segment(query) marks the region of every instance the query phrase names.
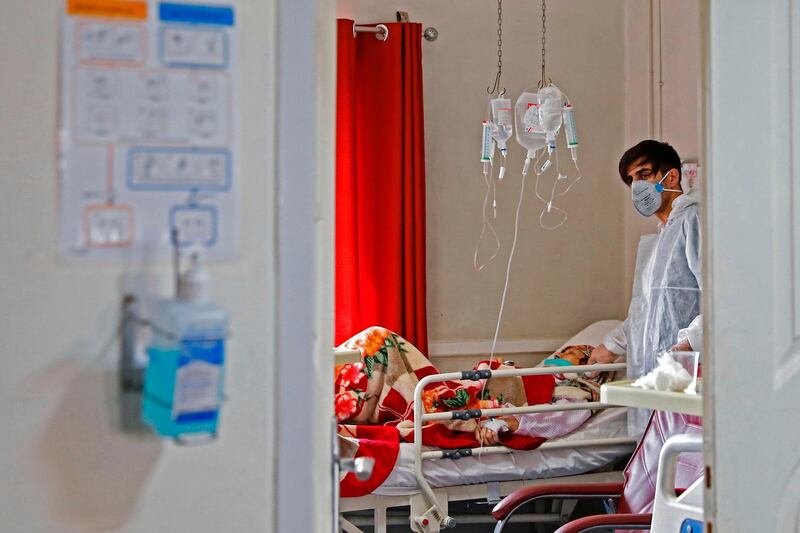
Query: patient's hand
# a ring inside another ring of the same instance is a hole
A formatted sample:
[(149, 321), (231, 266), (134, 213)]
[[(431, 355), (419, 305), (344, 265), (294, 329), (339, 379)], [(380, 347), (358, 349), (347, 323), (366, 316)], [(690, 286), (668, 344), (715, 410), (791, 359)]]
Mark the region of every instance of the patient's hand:
[(587, 364), (603, 364), (612, 363), (616, 360), (618, 356), (612, 352), (607, 349), (602, 343), (592, 351)]
[[(499, 444), (499, 433), (486, 427), (479, 427), (475, 431), (475, 439), (482, 445), (490, 445)], [(517, 430), (519, 426), (519, 422), (516, 417), (512, 416), (506, 417), (499, 417), (509, 426), (507, 431), (512, 433)]]

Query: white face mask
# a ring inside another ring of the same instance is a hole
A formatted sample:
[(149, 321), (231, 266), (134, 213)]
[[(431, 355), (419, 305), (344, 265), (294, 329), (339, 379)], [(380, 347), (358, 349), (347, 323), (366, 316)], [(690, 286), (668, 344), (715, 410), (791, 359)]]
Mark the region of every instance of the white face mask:
[(644, 180), (634, 181), (631, 186), (631, 193), (633, 205), (642, 216), (648, 217), (658, 211), (662, 204), (662, 191), (675, 192), (682, 192), (681, 190), (669, 189), (665, 189), (661, 184), (667, 176), (667, 172), (658, 183), (654, 183)]

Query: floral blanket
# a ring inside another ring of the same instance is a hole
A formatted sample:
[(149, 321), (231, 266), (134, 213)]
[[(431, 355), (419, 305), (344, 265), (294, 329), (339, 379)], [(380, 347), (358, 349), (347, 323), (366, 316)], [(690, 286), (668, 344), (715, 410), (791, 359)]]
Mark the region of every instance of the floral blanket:
[[(362, 361), (335, 366), (335, 411), (339, 426), (340, 456), (345, 457), (373, 457), (375, 461), (372, 477), (365, 481), (359, 481), (350, 473), (341, 476), (341, 495), (345, 497), (369, 494), (388, 477), (397, 459), (400, 442), (413, 442), (413, 404), (415, 386), (424, 376), (440, 373), (422, 353), (400, 336), (384, 328), (372, 327), (347, 340), (340, 348), (360, 351)], [(597, 401), (601, 384), (613, 377), (613, 372), (589, 374), (562, 373), (557, 375), (501, 378), (477, 381), (457, 380), (430, 384), (423, 393), (424, 410), (429, 413), (468, 409), (486, 409), (509, 405), (519, 406), (549, 403), (562, 400), (577, 401)], [(432, 422), (422, 425), (422, 444), (442, 448), (472, 448), (481, 446), (474, 435), (479, 422), (473, 419)], [(573, 365), (585, 365), (594, 347), (587, 345), (568, 346), (547, 359), (562, 359)], [(545, 441), (542, 437), (503, 433), (499, 437), (503, 445), (518, 449), (533, 449)], [(498, 360), (480, 362), (475, 369), (510, 367)], [(556, 422), (564, 434), (575, 429), (564, 419)]]
[[(343, 343), (339, 348), (356, 349), (361, 352), (361, 362), (338, 365), (335, 370), (335, 412), (339, 423), (341, 456), (370, 456), (376, 458), (376, 470), (367, 482), (359, 482), (351, 473), (342, 477), (341, 496), (354, 496), (367, 494), (379, 486), (391, 471), (398, 453), (400, 441), (413, 442), (413, 402), (415, 385), (425, 376), (439, 373), (424, 355), (400, 336), (384, 328), (372, 327)], [(527, 376), (476, 381), (452, 381), (431, 384), (423, 393), (425, 412), (441, 412), (466, 409), (486, 409), (508, 404), (519, 406), (551, 402), (556, 380), (551, 376)], [(472, 419), (430, 422), (423, 425), (422, 434), (423, 444), (443, 448), (468, 448), (481, 446), (473, 434), (479, 422)], [(534, 449), (546, 439), (505, 433), (500, 438), (505, 446), (520, 449)], [(493, 360), (491, 367), (496, 370), (502, 363)], [(489, 368), (488, 362), (482, 362), (475, 368)]]

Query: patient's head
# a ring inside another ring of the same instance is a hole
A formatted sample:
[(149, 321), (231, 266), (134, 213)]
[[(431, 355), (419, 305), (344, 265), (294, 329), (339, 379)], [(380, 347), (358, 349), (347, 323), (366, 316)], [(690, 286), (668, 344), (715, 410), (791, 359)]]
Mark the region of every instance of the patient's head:
[(555, 353), (555, 357), (568, 361), (573, 365), (583, 365), (587, 364), (591, 350), (590, 346), (578, 345), (580, 346), (568, 346), (562, 351)]

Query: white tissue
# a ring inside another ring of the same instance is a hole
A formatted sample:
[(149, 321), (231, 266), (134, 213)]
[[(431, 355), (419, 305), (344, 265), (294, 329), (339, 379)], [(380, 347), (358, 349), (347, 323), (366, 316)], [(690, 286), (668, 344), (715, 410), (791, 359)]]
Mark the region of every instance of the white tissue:
[(634, 382), (632, 386), (647, 389), (653, 389), (661, 391), (683, 392), (692, 382), (692, 377), (683, 366), (675, 360), (669, 352), (665, 352), (658, 360), (658, 366), (652, 371), (646, 375), (641, 377)]

